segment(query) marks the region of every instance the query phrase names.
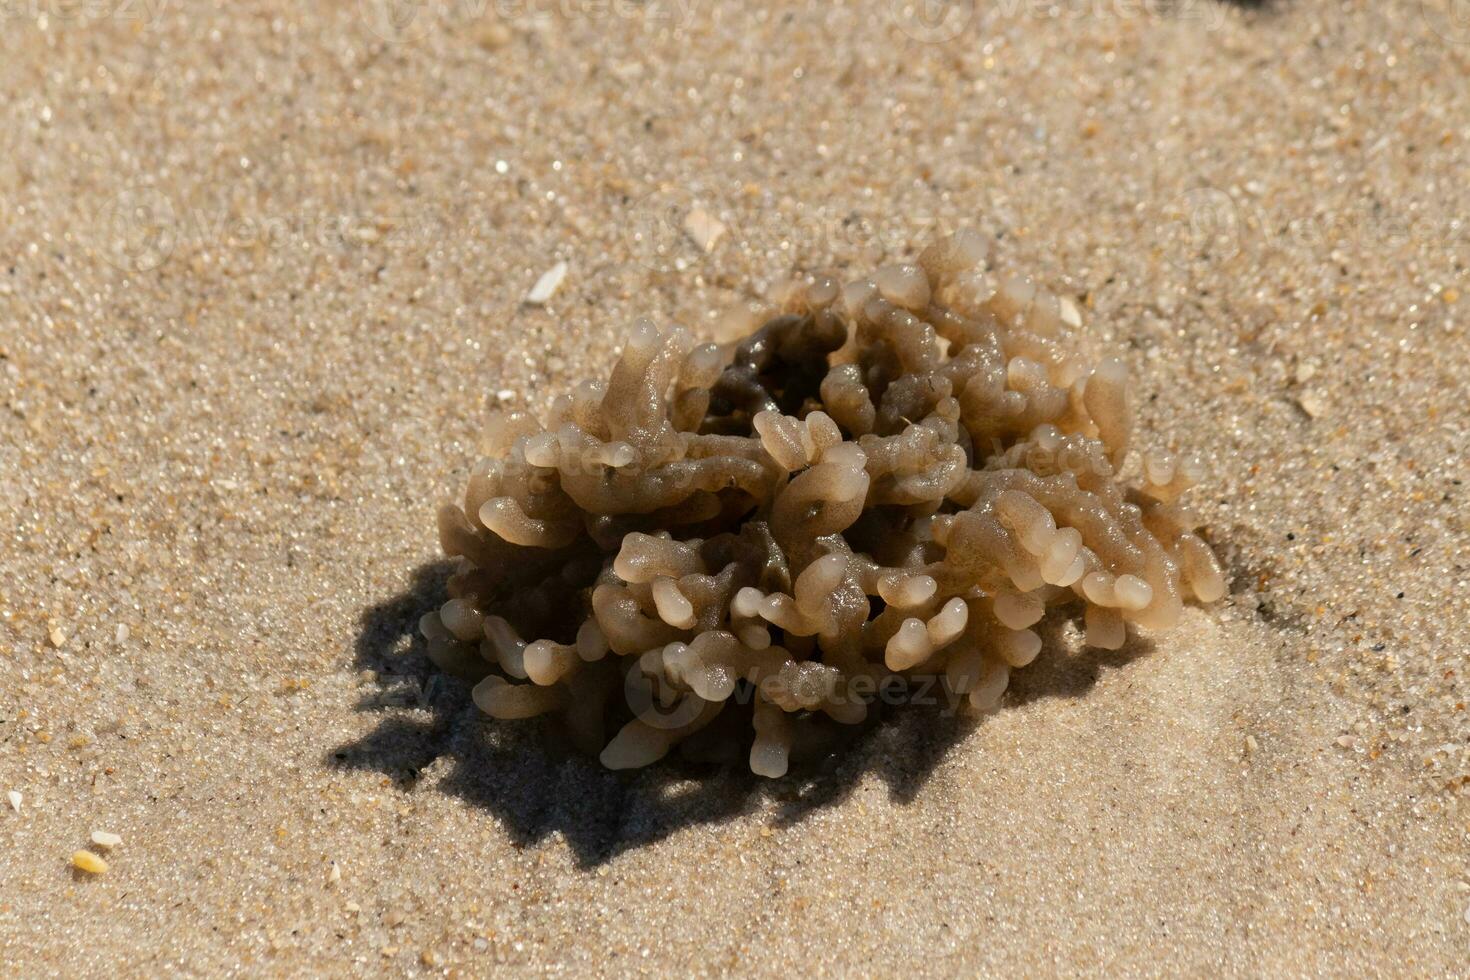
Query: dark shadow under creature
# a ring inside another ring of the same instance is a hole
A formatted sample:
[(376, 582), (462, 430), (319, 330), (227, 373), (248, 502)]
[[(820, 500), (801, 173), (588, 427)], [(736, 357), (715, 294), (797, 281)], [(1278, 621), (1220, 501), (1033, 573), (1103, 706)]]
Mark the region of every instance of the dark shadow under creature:
[[(469, 684), (439, 673), (426, 657), (417, 629), (419, 617), (444, 603), (451, 562), (439, 560), (419, 567), (408, 590), (368, 608), (361, 617), (355, 655), (356, 668), (376, 670), (379, 685), (356, 706), (383, 717), (370, 733), (331, 752), (326, 763), (339, 768), (379, 772), (395, 780), (404, 792), (413, 792), (425, 770), (436, 763), (449, 769), (433, 786), (495, 815), (519, 846), (528, 846), (560, 832), (583, 867), (591, 867), (692, 825), (721, 822), (756, 810), (764, 800), (774, 801), (779, 824), (793, 824), (814, 810), (843, 801), (870, 771), (885, 780), (894, 799), (906, 803), (915, 799), (945, 756), (976, 724), (935, 696), (931, 705), (878, 706), (845, 744), (773, 781), (751, 774), (743, 763), (695, 763), (672, 756), (646, 769), (616, 773), (572, 749), (549, 720), (502, 722), (485, 717), (472, 703)], [(1067, 654), (1054, 630), (1037, 662), (1014, 674), (1006, 705), (1051, 697), (1079, 697), (1092, 688), (1104, 668), (1121, 666), (1149, 651), (1148, 641), (1133, 639), (1121, 650)], [(383, 694), (409, 691), (408, 705)]]

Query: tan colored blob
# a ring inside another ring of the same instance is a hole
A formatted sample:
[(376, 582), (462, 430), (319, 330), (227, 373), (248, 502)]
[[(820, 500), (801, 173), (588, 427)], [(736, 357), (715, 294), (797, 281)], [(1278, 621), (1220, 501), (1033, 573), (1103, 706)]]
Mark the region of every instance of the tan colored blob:
[(888, 266), (843, 287), (825, 276), (793, 283), (756, 333), (730, 345), (701, 344), (683, 330), (636, 324), (607, 382), (585, 382), (557, 400), (542, 421), (521, 411), (489, 420), (464, 502), (440, 510), (442, 547), (459, 561), (445, 605), (420, 623), (435, 663), (475, 682), (474, 703), (497, 719), (559, 714), (575, 740), (613, 769), (648, 765), (679, 745), (698, 757), (743, 758), (761, 776), (780, 777), (799, 754), (866, 720), (882, 684), (923, 675), (952, 700), (986, 712), (1000, 704), (1012, 670), (1025, 668), (1043, 648), (1036, 626), (1048, 615), (1080, 616), (1088, 645), (1115, 650), (1132, 628), (1167, 629), (1188, 599), (1213, 602), (1227, 591), (1221, 568), (1179, 498), (1200, 476), (1197, 464), (1157, 452), (1144, 456), (1136, 486), (1119, 478), (1135, 438), (1126, 367), (1114, 359), (1089, 367), (1077, 350), (1082, 318), (1076, 306), (1024, 277), (989, 267), (985, 241), (963, 233), (931, 245), (914, 264)]

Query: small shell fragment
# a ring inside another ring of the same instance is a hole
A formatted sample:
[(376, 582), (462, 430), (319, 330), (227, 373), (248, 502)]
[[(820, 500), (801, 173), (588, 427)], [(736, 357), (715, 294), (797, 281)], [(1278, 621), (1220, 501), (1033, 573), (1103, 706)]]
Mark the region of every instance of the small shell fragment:
[(71, 857), (71, 863), (73, 867), (88, 874), (99, 875), (108, 871), (108, 863), (99, 856), (89, 851), (79, 850), (73, 853)]
[(1318, 418), (1325, 414), (1328, 408), (1326, 400), (1315, 392), (1308, 391), (1298, 396), (1297, 402), (1304, 414), (1313, 419)]
[(91, 842), (95, 845), (110, 850), (117, 847), (122, 843), (122, 839), (119, 835), (105, 831), (99, 830), (94, 830), (90, 836)]
[(525, 303), (532, 305), (542, 305), (547, 302), (558, 289), (568, 272), (568, 265), (564, 260), (557, 263), (540, 276), (525, 297)]
[(712, 250), (726, 231), (726, 227), (720, 220), (701, 208), (695, 208), (689, 212), (684, 223), (684, 230), (694, 244), (703, 252), (707, 253)]
[(1080, 328), (1082, 323), (1081, 313), (1075, 303), (1067, 297), (1060, 297), (1059, 301), (1060, 315), (1061, 320), (1068, 326), (1074, 329)]
[(20, 812), (24, 798), (21, 792), (13, 790), (9, 790), (6, 795), (11, 808), (16, 812)]

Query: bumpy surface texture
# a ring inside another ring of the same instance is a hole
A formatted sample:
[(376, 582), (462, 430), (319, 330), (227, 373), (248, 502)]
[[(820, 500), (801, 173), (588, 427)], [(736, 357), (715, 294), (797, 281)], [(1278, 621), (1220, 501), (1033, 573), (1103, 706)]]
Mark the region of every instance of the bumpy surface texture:
[(1126, 372), (1116, 360), (1087, 368), (1068, 340), (1082, 322), (1076, 306), (1019, 277), (988, 268), (985, 240), (963, 232), (927, 248), (914, 266), (889, 266), (844, 287), (825, 277), (797, 280), (780, 290), (779, 308), (755, 333), (734, 345), (696, 344), (686, 331), (636, 325), (607, 383), (586, 382), (554, 404), (545, 425), (519, 411), (492, 419), (463, 506), (445, 505), (439, 517), (443, 547), (461, 560), (446, 604), (420, 624), (436, 664), (476, 681), (474, 700), (489, 715), (507, 720), (561, 712), (575, 738), (614, 769), (648, 765), (687, 737), (699, 755), (717, 754), (753, 726), (750, 768), (767, 777), (786, 773), (793, 749), (826, 745), (833, 727), (863, 722), (874, 699), (917, 675), (938, 682), (924, 686), (983, 711), (997, 706), (1010, 678), (1042, 649), (1035, 627), (1052, 607), (1080, 607), (1089, 646), (1119, 648), (1130, 624), (1158, 630), (1174, 625), (1185, 597), (1213, 602), (1225, 591), (1219, 566), (1178, 499), (1198, 470), (1161, 453), (1144, 457), (1134, 487), (1122, 480), (1131, 431)]

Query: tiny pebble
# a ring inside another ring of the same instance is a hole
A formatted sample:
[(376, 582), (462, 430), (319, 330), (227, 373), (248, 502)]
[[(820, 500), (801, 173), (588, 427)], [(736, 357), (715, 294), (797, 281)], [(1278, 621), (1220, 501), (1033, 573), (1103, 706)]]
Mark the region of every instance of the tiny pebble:
[(117, 625), (115, 632), (115, 642), (120, 644), (126, 642), (130, 636), (130, 627), (126, 624), (121, 623)]
[(7, 799), (10, 805), (15, 812), (20, 812), (24, 798), (21, 792), (13, 790), (7, 792)]
[(684, 223), (685, 232), (700, 250), (707, 253), (713, 248), (726, 231), (726, 227), (721, 221), (702, 209), (696, 208), (688, 214)]
[(497, 21), (487, 26), (479, 35), (478, 44), (481, 49), (488, 52), (497, 50), (509, 44), (513, 38), (513, 34), (507, 26)]
[(60, 648), (66, 641), (66, 635), (58, 628), (52, 628), (49, 633), (49, 640), (53, 647)]
[(1327, 411), (1327, 404), (1323, 398), (1315, 393), (1307, 392), (1300, 396), (1297, 401), (1303, 412), (1313, 419), (1321, 417)]
[(78, 850), (71, 855), (71, 863), (74, 868), (90, 874), (99, 875), (105, 873), (108, 869), (108, 863), (97, 855), (89, 851), (83, 850)]
[(100, 830), (95, 830), (90, 834), (90, 839), (93, 844), (110, 850), (119, 846), (122, 842), (122, 838), (116, 834)]
[(525, 302), (532, 305), (541, 305), (547, 302), (557, 290), (568, 272), (568, 264), (563, 261), (557, 263), (551, 268), (542, 274), (525, 297)]
[(1082, 321), (1080, 311), (1074, 302), (1066, 297), (1061, 297), (1059, 301), (1061, 319), (1067, 325), (1075, 329), (1081, 327)]
[(342, 876), (340, 867), (336, 862), (332, 862), (328, 876), (328, 880), (329, 884), (334, 884), (340, 882)]
[(1348, 735), (1344, 735), (1337, 738), (1336, 744), (1343, 748), (1351, 749), (1357, 747), (1357, 740), (1354, 736)]

